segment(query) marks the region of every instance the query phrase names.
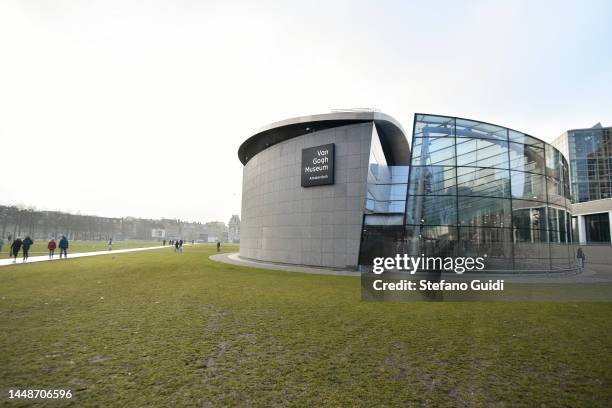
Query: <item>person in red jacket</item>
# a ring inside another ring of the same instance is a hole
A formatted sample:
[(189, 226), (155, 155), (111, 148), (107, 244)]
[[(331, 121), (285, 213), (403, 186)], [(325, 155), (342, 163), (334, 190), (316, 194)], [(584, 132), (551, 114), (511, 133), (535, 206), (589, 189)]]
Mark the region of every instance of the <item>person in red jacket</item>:
[(48, 245), (49, 255), (49, 259), (53, 259), (54, 254), (54, 250), (55, 250), (57, 246), (55, 241), (53, 238), (49, 241)]

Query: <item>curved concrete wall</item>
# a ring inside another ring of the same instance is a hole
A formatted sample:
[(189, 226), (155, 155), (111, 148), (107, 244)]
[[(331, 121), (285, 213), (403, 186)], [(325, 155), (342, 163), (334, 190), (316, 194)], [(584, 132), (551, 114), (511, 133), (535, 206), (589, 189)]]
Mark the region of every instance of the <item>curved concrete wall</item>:
[[(299, 136), (274, 145), (260, 152), (250, 159), (243, 169), (242, 214), (240, 253), (242, 257), (265, 261), (342, 268), (356, 268), (358, 261), (361, 229), (365, 198), (368, 165), (373, 123), (367, 122), (328, 129)], [(300, 177), (302, 149), (330, 143), (335, 143), (335, 185), (301, 188)]]

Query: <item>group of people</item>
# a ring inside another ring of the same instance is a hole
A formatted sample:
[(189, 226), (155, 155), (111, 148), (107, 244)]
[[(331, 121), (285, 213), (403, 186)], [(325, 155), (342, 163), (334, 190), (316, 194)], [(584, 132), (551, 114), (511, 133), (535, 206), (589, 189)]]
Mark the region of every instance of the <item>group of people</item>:
[(181, 240), (175, 241), (174, 240), (175, 252), (182, 252), (183, 250), (183, 243), (184, 243), (182, 239)]
[[(23, 262), (27, 261), (29, 257), (29, 252), (31, 247), (34, 243), (30, 236), (26, 236), (23, 240), (19, 237), (13, 240), (9, 234), (9, 244), (10, 242), (9, 257), (14, 257), (13, 263), (16, 263), (20, 251), (22, 252)], [(59, 245), (60, 251), (60, 258), (67, 258), (67, 252), (69, 245), (68, 239), (63, 235), (58, 244), (53, 238), (48, 242), (47, 247), (49, 254), (49, 259), (53, 259), (55, 250)], [(4, 240), (0, 237), (0, 253), (4, 245)]]

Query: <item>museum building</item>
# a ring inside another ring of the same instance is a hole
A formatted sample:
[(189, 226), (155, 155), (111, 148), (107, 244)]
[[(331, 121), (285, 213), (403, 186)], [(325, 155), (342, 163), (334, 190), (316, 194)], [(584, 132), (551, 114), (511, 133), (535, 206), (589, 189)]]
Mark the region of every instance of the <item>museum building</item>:
[(530, 135), (484, 122), (438, 115), (415, 114), (410, 145), (405, 131), (395, 119), (380, 112), (366, 111), (341, 111), (327, 114), (294, 118), (271, 124), (259, 130), (240, 146), (238, 156), (244, 166), (240, 257), (271, 262), (349, 269), (367, 268), (375, 258), (407, 254), (413, 256), (485, 257), (485, 270), (511, 273), (565, 271), (575, 269), (575, 249), (572, 243), (568, 162), (556, 148)]

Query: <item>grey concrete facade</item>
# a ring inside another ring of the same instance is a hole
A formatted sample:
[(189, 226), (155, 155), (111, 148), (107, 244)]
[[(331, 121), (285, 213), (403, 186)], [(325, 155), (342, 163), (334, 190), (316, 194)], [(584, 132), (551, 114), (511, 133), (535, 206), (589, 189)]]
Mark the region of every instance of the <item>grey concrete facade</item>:
[[(358, 263), (361, 231), (363, 218), (370, 147), (374, 122), (362, 122), (316, 131), (288, 139), (261, 150), (248, 160), (243, 170), (241, 239), (239, 256), (256, 260), (338, 268), (355, 268)], [(321, 145), (335, 143), (335, 184), (304, 188), (300, 184), (302, 149)]]

